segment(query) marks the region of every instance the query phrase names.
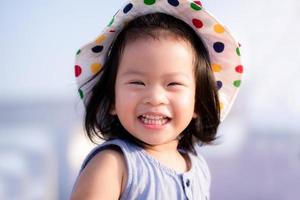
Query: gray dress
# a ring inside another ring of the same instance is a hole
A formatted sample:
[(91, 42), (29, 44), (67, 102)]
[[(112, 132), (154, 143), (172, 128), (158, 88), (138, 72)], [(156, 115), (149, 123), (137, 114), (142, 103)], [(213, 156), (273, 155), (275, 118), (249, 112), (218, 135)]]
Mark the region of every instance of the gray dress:
[(188, 154), (191, 161), (191, 168), (188, 172), (180, 173), (163, 165), (157, 160), (149, 154), (142, 148), (131, 142), (126, 140), (115, 139), (103, 143), (92, 150), (83, 163), (81, 170), (83, 170), (89, 161), (99, 152), (112, 146), (117, 146), (122, 151), (126, 161), (128, 179), (123, 193), (120, 198), (122, 200), (194, 200), (205, 200), (209, 199), (210, 175), (207, 164), (201, 155), (196, 156), (190, 153)]

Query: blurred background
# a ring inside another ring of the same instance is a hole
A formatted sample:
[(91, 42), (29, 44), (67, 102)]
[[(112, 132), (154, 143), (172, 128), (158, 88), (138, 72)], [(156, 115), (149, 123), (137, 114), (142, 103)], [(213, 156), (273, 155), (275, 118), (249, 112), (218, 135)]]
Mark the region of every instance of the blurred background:
[[(79, 47), (95, 38), (109, 21), (124, 0), (103, 1), (97, 0), (76, 1), (66, 0), (29, 0), (25, 1), (9, 0), (0, 0), (0, 149), (0, 200), (7, 200), (42, 200), (68, 199), (82, 160), (93, 146), (84, 135), (82, 123), (83, 106), (77, 94), (73, 68), (75, 55)], [(233, 199), (244, 200), (290, 200), (299, 199), (300, 171), (300, 47), (299, 34), (300, 2), (295, 0), (251, 1), (227, 1), (207, 0), (202, 2), (205, 7), (231, 29), (242, 45), (242, 52), (245, 74), (240, 92), (231, 112), (220, 127), (218, 145), (198, 148), (207, 160), (212, 173), (211, 200)]]

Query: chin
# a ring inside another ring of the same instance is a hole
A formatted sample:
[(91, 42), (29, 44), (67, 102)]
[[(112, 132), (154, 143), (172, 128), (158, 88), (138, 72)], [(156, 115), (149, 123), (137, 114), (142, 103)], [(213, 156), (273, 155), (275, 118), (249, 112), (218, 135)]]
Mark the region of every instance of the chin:
[(177, 142), (176, 143), (176, 145), (178, 144), (178, 140), (173, 139), (169, 139), (153, 138), (149, 138), (147, 139), (142, 139), (143, 142), (152, 146), (156, 146), (168, 144)]

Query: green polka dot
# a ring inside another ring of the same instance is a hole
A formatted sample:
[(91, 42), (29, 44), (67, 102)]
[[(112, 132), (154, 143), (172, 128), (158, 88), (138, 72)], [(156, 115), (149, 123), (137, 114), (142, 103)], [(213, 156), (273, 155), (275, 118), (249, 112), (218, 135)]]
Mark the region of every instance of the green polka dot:
[(80, 89), (78, 91), (81, 99), (85, 98), (84, 97), (83, 91)]
[(80, 49), (79, 49), (76, 54), (77, 55), (79, 55), (81, 51)]
[(198, 5), (195, 3), (191, 3), (191, 8), (197, 11), (201, 10), (202, 8)]
[(235, 87), (239, 87), (241, 84), (241, 80), (237, 80), (233, 82), (233, 84)]
[(114, 22), (114, 17), (113, 17), (108, 25), (109, 26), (111, 26)]
[(144, 0), (144, 2), (146, 5), (150, 5), (154, 4), (156, 0)]
[(239, 57), (240, 55), (240, 50), (238, 46), (236, 49), (236, 52)]

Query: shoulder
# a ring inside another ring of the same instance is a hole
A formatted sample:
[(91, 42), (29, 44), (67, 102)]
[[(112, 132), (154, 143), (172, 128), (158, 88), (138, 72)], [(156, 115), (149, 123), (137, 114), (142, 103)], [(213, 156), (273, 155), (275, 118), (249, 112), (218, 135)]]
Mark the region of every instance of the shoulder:
[(201, 175), (203, 181), (205, 181), (205, 184), (209, 186), (210, 186), (211, 182), (211, 176), (209, 168), (207, 162), (204, 157), (199, 153), (201, 152), (197, 152), (197, 155), (191, 155), (191, 156), (193, 160), (193, 164), (196, 166), (194, 166), (199, 174), (200, 175)]
[(192, 162), (192, 166), (193, 170), (192, 171), (192, 175), (194, 182), (194, 188), (193, 192), (194, 192), (196, 196), (202, 196), (202, 198), (206, 199), (210, 199), (210, 195), (211, 179), (210, 171), (208, 165), (206, 161), (199, 151), (197, 151), (197, 155), (192, 154), (188, 154), (191, 156)]
[(123, 189), (124, 184), (126, 177), (126, 166), (124, 157), (120, 149), (112, 146), (99, 152), (94, 156), (90, 160), (81, 172), (77, 180), (73, 190), (71, 200), (81, 199), (118, 199)]

